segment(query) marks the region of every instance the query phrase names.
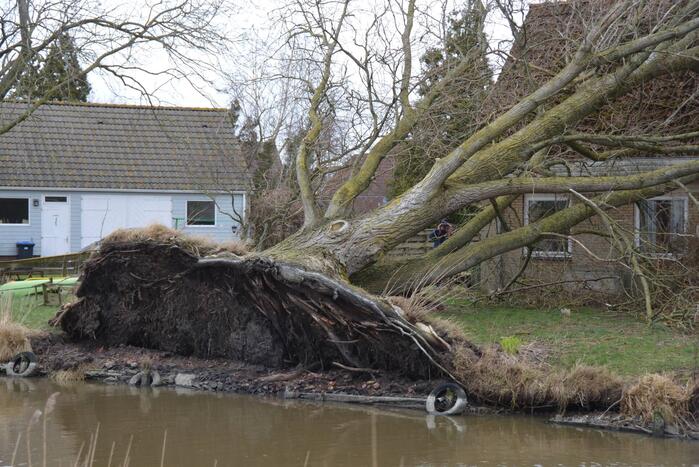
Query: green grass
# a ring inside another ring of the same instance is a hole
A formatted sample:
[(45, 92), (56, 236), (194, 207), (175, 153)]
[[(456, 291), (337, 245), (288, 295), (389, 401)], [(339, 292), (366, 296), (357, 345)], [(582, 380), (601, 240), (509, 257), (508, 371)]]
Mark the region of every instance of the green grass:
[(464, 302), (453, 302), (445, 315), (462, 326), (468, 338), (479, 344), (496, 343), (511, 336), (520, 338), (523, 344), (534, 342), (544, 345), (550, 352), (548, 362), (555, 366), (568, 368), (578, 363), (607, 367), (620, 375), (637, 375), (649, 372), (685, 372), (699, 369), (699, 334), (687, 335), (658, 324), (649, 327), (634, 316), (591, 309), (573, 309), (570, 316), (563, 316), (558, 310), (554, 311), (501, 307), (482, 309), (476, 308)]
[(508, 354), (512, 355), (516, 355), (519, 351), (520, 347), (521, 347), (523, 342), (521, 338), (517, 336), (508, 336), (506, 337), (502, 337), (499, 342), (504, 351)]
[(43, 299), (41, 295), (38, 296), (14, 296), (12, 302), (12, 314), (14, 319), (18, 322), (32, 329), (39, 330), (54, 330), (48, 324), (49, 320), (54, 317), (59, 307), (58, 303), (53, 303), (58, 300), (55, 296), (51, 296), (52, 304), (48, 305), (43, 305)]

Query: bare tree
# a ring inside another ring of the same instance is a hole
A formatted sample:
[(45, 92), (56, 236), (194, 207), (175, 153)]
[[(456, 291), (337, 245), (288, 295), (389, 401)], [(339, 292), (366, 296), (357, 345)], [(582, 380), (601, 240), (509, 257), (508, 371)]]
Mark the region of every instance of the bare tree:
[[(123, 7), (107, 8), (92, 0), (5, 0), (0, 6), (0, 100), (12, 97), (23, 79), (31, 79), (32, 64), (44, 58), (62, 37), (70, 36), (74, 50), (83, 67), (73, 67), (62, 82), (43, 90), (41, 95), (23, 95), (26, 105), (22, 113), (5, 118), (0, 129), (0, 134), (7, 132), (30, 115), (37, 108), (57, 95), (61, 87), (71, 80), (84, 80), (89, 73), (99, 72), (111, 77), (126, 87), (136, 90), (150, 102), (152, 98), (151, 92), (143, 83), (143, 76), (158, 76), (163, 79), (205, 79), (208, 71), (206, 56), (213, 53), (221, 53), (228, 39), (216, 28), (214, 19), (229, 7), (221, 0), (165, 0), (150, 2), (140, 13), (128, 11)], [(145, 56), (149, 53), (149, 48), (157, 44), (167, 53), (171, 64), (158, 68), (154, 67)]]

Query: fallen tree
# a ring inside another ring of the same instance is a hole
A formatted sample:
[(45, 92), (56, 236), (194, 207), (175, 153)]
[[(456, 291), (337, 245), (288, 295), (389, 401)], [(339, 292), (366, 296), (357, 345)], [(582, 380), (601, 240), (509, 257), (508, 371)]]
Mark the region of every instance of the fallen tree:
[[(296, 155), (295, 167), (305, 214), (304, 228), (274, 246), (243, 257), (212, 251), (202, 253), (182, 246), (173, 234), (137, 233), (135, 238), (108, 237), (85, 268), (78, 301), (63, 311), (56, 321), (73, 338), (91, 338), (110, 345), (125, 343), (202, 356), (220, 356), (276, 366), (303, 364), (335, 365), (353, 371), (397, 370), (416, 377), (440, 376), (453, 378), (487, 402), (518, 407), (608, 407), (620, 397), (621, 383), (594, 370), (574, 378), (569, 374), (548, 375), (543, 369), (523, 369), (500, 353), (484, 361), (484, 353), (437, 321), (425, 322), (350, 283), (402, 241), (453, 212), (493, 199), (497, 203), (530, 191), (598, 193), (591, 203), (573, 205), (546, 221), (545, 232), (561, 231), (594, 215), (607, 204), (613, 207), (672, 190), (674, 181), (689, 182), (699, 177), (699, 163), (691, 161), (636, 175), (587, 177), (562, 177), (536, 169), (546, 161), (546, 151), (564, 141), (584, 144), (590, 138), (570, 131), (618, 99), (655, 80), (698, 70), (698, 1), (654, 3), (654, 8), (664, 8), (666, 15), (652, 15), (653, 25), (644, 29), (627, 18), (648, 18), (646, 7), (630, 1), (616, 2), (587, 29), (572, 57), (542, 85), (471, 135), (450, 153), (437, 160), (422, 180), (383, 207), (357, 217), (350, 216), (352, 202), (368, 187), (381, 161), (399, 144), (431, 101), (427, 96), (417, 104), (410, 103), (410, 38), (415, 8), (410, 0), (402, 33), (405, 70), (395, 92), (397, 127), (365, 145), (349, 178), (334, 194), (323, 213), (313, 180), (323, 160), (319, 140), (325, 119), (319, 117), (330, 100), (333, 63), (347, 7), (345, 1), (333, 28), (327, 29), (328, 18), (320, 18), (318, 38), (321, 56), (318, 81), (310, 87), (309, 128)], [(454, 262), (445, 275), (453, 274), (501, 253), (537, 242), (543, 231), (536, 225), (497, 236), (489, 249), (467, 243), (480, 224), (494, 220), (496, 207), (461, 227), (446, 257)], [(662, 137), (646, 136), (664, 151), (694, 152), (696, 132)], [(636, 148), (639, 137), (611, 138), (616, 146)], [(448, 86), (453, 75), (447, 72), (433, 92)]]
[(85, 264), (77, 301), (61, 310), (53, 322), (75, 340), (89, 339), (108, 346), (125, 344), (208, 358), (225, 358), (273, 367), (295, 366), (336, 368), (365, 373), (390, 371), (418, 379), (451, 379), (461, 382), (474, 400), (514, 408), (607, 408), (621, 397), (622, 381), (602, 369), (576, 368), (568, 372), (551, 372), (496, 350), (483, 350), (469, 343), (454, 326), (433, 316), (407, 312), (390, 301), (372, 296), (346, 283), (292, 264), (255, 255), (239, 256), (226, 250), (190, 239), (161, 225), (141, 230), (119, 231), (106, 238), (97, 253)]
[[(601, 368), (578, 366), (562, 372), (494, 348), (480, 348), (468, 342), (458, 328), (434, 315), (415, 312), (404, 300), (378, 298), (345, 283), (289, 263), (274, 261), (256, 254), (241, 255), (241, 249), (222, 248), (157, 225), (146, 229), (118, 231), (105, 239), (100, 248), (85, 265), (77, 301), (63, 308), (52, 322), (75, 340), (91, 340), (106, 346), (126, 344), (205, 358), (224, 358), (272, 367), (339, 368), (347, 371), (370, 374), (386, 371), (418, 379), (453, 379), (463, 385), (472, 401), (515, 409), (546, 410), (604, 410), (617, 407), (622, 398), (629, 415), (647, 416), (650, 397), (663, 407), (667, 422), (690, 421), (697, 408), (691, 387), (674, 384), (666, 377), (657, 391), (646, 382), (642, 393), (632, 384)], [(626, 395), (625, 388), (636, 391)]]

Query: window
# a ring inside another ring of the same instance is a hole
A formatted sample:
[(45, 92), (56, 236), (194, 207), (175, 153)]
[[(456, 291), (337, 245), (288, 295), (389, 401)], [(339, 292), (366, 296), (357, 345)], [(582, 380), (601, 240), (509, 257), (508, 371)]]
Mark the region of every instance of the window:
[[(527, 224), (535, 222), (552, 214), (568, 207), (569, 201), (567, 197), (563, 195), (544, 194), (525, 195), (524, 223)], [(566, 257), (570, 255), (571, 251), (571, 245), (568, 239), (557, 237), (551, 237), (539, 241), (530, 247), (532, 250), (532, 256), (545, 257)]]
[(187, 213), (186, 226), (215, 226), (216, 222), (215, 205), (214, 201), (187, 201)]
[(636, 241), (641, 250), (649, 253), (666, 254), (682, 253), (686, 248), (685, 239), (683, 235), (686, 231), (687, 225), (687, 198), (681, 197), (660, 197), (641, 201), (636, 204)]
[(11, 225), (29, 225), (29, 198), (0, 198), (0, 224)]

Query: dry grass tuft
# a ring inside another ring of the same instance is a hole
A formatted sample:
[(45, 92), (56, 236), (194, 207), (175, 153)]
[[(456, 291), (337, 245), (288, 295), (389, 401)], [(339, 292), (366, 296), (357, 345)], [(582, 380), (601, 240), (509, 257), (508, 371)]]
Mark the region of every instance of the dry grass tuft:
[(8, 361), (18, 353), (32, 350), (29, 339), (32, 333), (30, 329), (23, 325), (15, 321), (12, 315), (12, 294), (0, 295), (0, 363), (4, 363)]
[(571, 406), (588, 409), (606, 409), (619, 401), (622, 393), (623, 381), (604, 368), (578, 366), (565, 372), (553, 371), (548, 367), (529, 360), (525, 356), (507, 354), (495, 346), (484, 349), (480, 358), (472, 347), (462, 344), (454, 346), (452, 364), (453, 369), (467, 391), (481, 401), (494, 405), (507, 406), (517, 409), (545, 408), (563, 410)]
[(229, 241), (222, 242), (218, 244), (219, 249), (239, 256), (243, 256), (249, 253), (250, 249), (249, 245), (241, 241), (233, 240), (227, 240)]
[(581, 365), (577, 365), (564, 373), (553, 373), (549, 381), (551, 393), (559, 408), (565, 410), (570, 404), (586, 408), (607, 408), (618, 402), (621, 398), (624, 384), (622, 379), (615, 375), (605, 368)]
[(419, 296), (414, 295), (410, 297), (398, 296), (389, 296), (385, 298), (393, 305), (398, 308), (403, 312), (405, 319), (414, 324), (420, 321), (424, 321), (426, 316), (433, 310), (420, 300)]
[(236, 241), (230, 241), (219, 244), (206, 237), (188, 235), (180, 231), (166, 227), (160, 224), (153, 224), (143, 228), (127, 229), (119, 229), (113, 232), (102, 240), (102, 245), (106, 246), (111, 244), (148, 242), (175, 245), (197, 256), (206, 256), (226, 252), (241, 256), (248, 253), (249, 249), (244, 243)]
[(644, 376), (634, 385), (624, 392), (621, 402), (621, 414), (638, 417), (647, 423), (653, 421), (658, 413), (666, 423), (684, 423), (690, 415), (689, 404), (691, 396), (690, 387), (679, 385), (666, 375), (650, 374)]
[(423, 320), (431, 326), (439, 335), (441, 337), (448, 342), (463, 343), (467, 342), (467, 339), (461, 326), (456, 322), (449, 319), (437, 316), (434, 314), (427, 314), (423, 316)]
[(508, 406), (515, 408), (548, 406), (551, 402), (545, 376), (542, 370), (514, 356), (508, 355), (494, 347), (485, 348), (480, 358), (465, 358), (461, 355), (457, 356), (455, 364), (458, 364), (458, 376), (469, 393), (473, 394), (480, 400), (495, 405)]

